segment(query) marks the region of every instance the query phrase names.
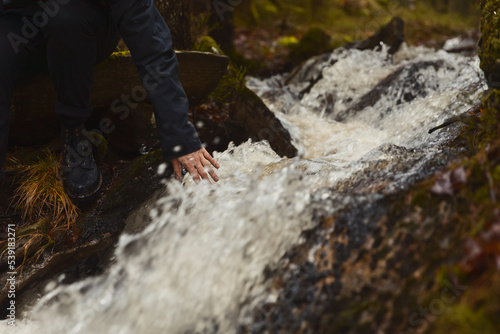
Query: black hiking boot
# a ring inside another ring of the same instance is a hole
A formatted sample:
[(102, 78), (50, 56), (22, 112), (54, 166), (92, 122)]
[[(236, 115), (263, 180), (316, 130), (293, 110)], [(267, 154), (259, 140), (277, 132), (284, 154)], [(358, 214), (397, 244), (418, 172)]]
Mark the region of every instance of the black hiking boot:
[(92, 146), (83, 133), (84, 129), (83, 125), (72, 127), (71, 128), (63, 125), (61, 133), (63, 148), (63, 159), (61, 169), (64, 187), (66, 192), (72, 200), (77, 201), (85, 200), (94, 198), (97, 194), (102, 184), (102, 177), (92, 153)]

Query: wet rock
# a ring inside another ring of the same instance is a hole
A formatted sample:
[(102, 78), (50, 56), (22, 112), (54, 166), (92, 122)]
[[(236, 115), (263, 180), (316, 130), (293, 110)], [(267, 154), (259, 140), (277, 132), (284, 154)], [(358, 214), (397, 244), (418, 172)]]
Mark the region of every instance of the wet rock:
[(194, 110), (190, 118), (191, 122), (195, 125), (201, 141), (209, 152), (215, 151), (222, 152), (226, 150), (230, 142), (233, 142), (238, 145), (247, 141), (251, 137), (248, 131), (243, 127), (245, 126), (236, 120), (230, 115), (221, 119), (216, 119), (212, 117), (212, 115)]
[(347, 118), (352, 117), (367, 107), (375, 105), (383, 96), (392, 101), (394, 101), (394, 105), (410, 102), (418, 97), (425, 97), (429, 91), (437, 89), (437, 84), (431, 80), (425, 79), (428, 78), (419, 72), (432, 71), (437, 72), (443, 65), (443, 61), (422, 61), (406, 67), (402, 67), (398, 69), (379, 82), (371, 91), (364, 95), (348, 109), (335, 115), (334, 119), (338, 121), (345, 121)]
[[(306, 242), (289, 251), (282, 263), (271, 275), (270, 279), (274, 294), (278, 293), (275, 303), (259, 305), (254, 308), (255, 322), (249, 333), (274, 332), (294, 333), (300, 329), (309, 333), (399, 333), (411, 325), (410, 314), (418, 309), (422, 302), (418, 297), (423, 293), (429, 293), (430, 287), (439, 286), (435, 293), (438, 297), (442, 289), (435, 281), (435, 269), (447, 260), (435, 260), (437, 246), (426, 241), (430, 238), (426, 230), (439, 231), (442, 235), (447, 233), (443, 225), (428, 221), (424, 222), (419, 212), (406, 212), (407, 216), (400, 214), (407, 209), (402, 199), (406, 197), (406, 190), (385, 197), (365, 196), (354, 197), (350, 191), (337, 195), (338, 189), (331, 189), (329, 204), (319, 200), (315, 217), (320, 220), (317, 227), (303, 235)], [(324, 208), (343, 206), (342, 201), (345, 196), (351, 197), (349, 205), (331, 217)]]
[(427, 132), (430, 134), (438, 130), (442, 129), (451, 125), (457, 122), (459, 122), (465, 125), (470, 126), (478, 125), (482, 116), (481, 112), (480, 105), (477, 105), (467, 111), (456, 116), (453, 116), (447, 119), (441, 124), (431, 129)]
[(297, 85), (306, 82), (318, 81), (318, 79), (322, 74), (322, 69), (326, 67), (335, 64), (336, 59), (331, 59), (331, 53), (327, 53), (320, 55), (316, 56), (309, 59), (301, 65), (297, 67), (291, 72), (287, 76), (285, 83), (287, 85)]
[[(87, 258), (99, 252), (103, 251), (108, 247), (113, 244), (113, 240), (109, 234), (101, 236), (101, 240), (95, 240), (74, 248), (59, 252), (52, 255), (44, 257), (42, 261), (36, 266), (31, 266), (25, 269), (16, 276), (16, 296), (19, 297), (24, 289), (35, 282), (47, 278), (53, 277), (65, 269), (73, 265), (79, 261)], [(0, 289), (0, 305), (6, 305), (8, 294), (7, 284)], [(6, 274), (2, 274), (1, 277), (4, 282), (10, 277)]]
[(290, 158), (295, 157), (298, 153), (297, 149), (293, 146), (291, 137), (287, 129), (283, 126), (281, 122), (259, 97), (249, 89), (245, 89), (244, 93), (240, 97), (236, 104), (235, 111), (233, 116), (236, 123), (241, 125), (245, 130), (250, 138), (256, 141), (267, 140), (274, 151), (281, 156), (285, 156)]
[[(25, 288), (43, 279), (54, 277), (83, 260), (96, 255), (104, 261), (113, 249), (115, 244), (126, 225), (127, 217), (147, 203), (151, 204), (158, 195), (157, 191), (164, 187), (162, 180), (170, 178), (174, 172), (170, 165), (162, 175), (158, 175), (158, 166), (164, 162), (160, 151), (156, 151), (147, 155), (143, 156), (124, 166), (115, 167), (113, 172), (104, 167), (103, 172), (105, 180), (102, 192), (102, 197), (96, 202), (80, 206), (82, 211), (76, 223), (56, 239), (56, 244), (44, 252), (38, 264), (28, 263), (24, 265), (23, 272), (19, 271), (16, 281), (16, 294), (20, 295)], [(0, 305), (7, 300), (8, 286), (3, 284), (0, 288)], [(9, 276), (3, 269), (0, 277), (4, 283)], [(143, 227), (131, 224), (129, 231), (136, 231)], [(19, 248), (20, 258), (24, 258), (23, 249)]]
[(207, 150), (211, 151), (215, 150), (220, 151), (226, 150), (230, 142), (238, 145), (251, 139), (255, 141), (267, 140), (274, 151), (279, 155), (283, 157), (295, 157), (298, 152), (292, 143), (292, 139), (289, 132), (275, 115), (257, 95), (249, 89), (245, 87), (239, 95), (227, 114), (220, 118), (206, 112), (195, 109), (190, 117), (190, 119), (197, 129), (201, 140), (206, 146)]
[(297, 95), (300, 100), (305, 94), (309, 93), (316, 83), (323, 79), (323, 74), (322, 72), (324, 68), (334, 65), (338, 60), (332, 57), (331, 53), (326, 53), (321, 55), (313, 57), (300, 66), (296, 67), (288, 76), (285, 81), (285, 84), (289, 86), (296, 86), (298, 89)]
[(397, 52), (402, 44), (405, 40), (404, 28), (405, 24), (403, 20), (398, 17), (394, 17), (388, 24), (384, 26), (374, 35), (365, 40), (351, 44), (346, 48), (353, 48), (361, 50), (373, 49), (380, 48), (382, 42), (389, 47), (388, 52), (389, 54), (393, 54)]
[(82, 236), (87, 239), (93, 239), (105, 233), (110, 233), (114, 235), (122, 230), (124, 226), (124, 221), (132, 211), (141, 206), (155, 191), (164, 187), (161, 180), (166, 179), (172, 176), (173, 169), (169, 166), (163, 175), (158, 175), (157, 171), (160, 164), (164, 163), (161, 151), (158, 150), (133, 160), (124, 170), (113, 176), (115, 178), (112, 184), (105, 191), (101, 199), (91, 208), (86, 210), (80, 217), (77, 224), (80, 229), (84, 231)]

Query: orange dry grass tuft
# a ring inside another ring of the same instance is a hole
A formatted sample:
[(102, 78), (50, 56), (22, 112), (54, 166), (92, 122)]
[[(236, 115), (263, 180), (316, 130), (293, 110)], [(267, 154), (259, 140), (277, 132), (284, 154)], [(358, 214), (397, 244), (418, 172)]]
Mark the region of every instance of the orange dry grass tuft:
[(63, 221), (67, 221), (67, 228), (76, 221), (79, 211), (64, 191), (62, 183), (59, 176), (59, 167), (60, 163), (59, 159), (54, 153), (47, 151), (45, 156), (35, 163), (29, 165), (19, 166), (19, 186), (15, 193), (13, 201), (14, 206), (22, 212), (23, 219), (27, 219), (31, 221), (38, 220), (48, 217), (52, 222), (52, 228), (56, 227)]

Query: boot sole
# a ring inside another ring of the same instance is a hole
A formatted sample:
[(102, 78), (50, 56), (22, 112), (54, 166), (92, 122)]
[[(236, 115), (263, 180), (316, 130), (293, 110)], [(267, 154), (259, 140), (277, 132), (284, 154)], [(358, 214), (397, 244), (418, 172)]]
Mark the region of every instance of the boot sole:
[(86, 194), (78, 195), (71, 194), (70, 192), (66, 192), (72, 201), (80, 203), (83, 202), (91, 200), (97, 197), (102, 185), (102, 175), (103, 174), (99, 173), (99, 182), (95, 189), (91, 192)]

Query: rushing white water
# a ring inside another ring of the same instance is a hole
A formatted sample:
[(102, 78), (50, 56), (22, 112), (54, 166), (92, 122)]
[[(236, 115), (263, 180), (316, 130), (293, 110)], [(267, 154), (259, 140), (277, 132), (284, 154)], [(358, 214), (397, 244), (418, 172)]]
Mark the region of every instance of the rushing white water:
[[(368, 162), (376, 160), (396, 161), (398, 157), (387, 148), (389, 143), (413, 150), (429, 160), (438, 149), (438, 144), (451, 138), (453, 130), (428, 135), (426, 130), (450, 116), (464, 111), (477, 102), (484, 88), (477, 59), (423, 48), (404, 47), (391, 60), (385, 52), (342, 50), (334, 52), (325, 64), (317, 64), (316, 68), (323, 67), (323, 77), (301, 99), (298, 94), (308, 83), (295, 82), (285, 86), (285, 77), (279, 76), (264, 80), (250, 79), (248, 85), (259, 94), (290, 131), (301, 156), (294, 159), (282, 159), (273, 152), (267, 143), (248, 142), (215, 155), (221, 166), (219, 183), (182, 186), (175, 182), (167, 184), (169, 195), (161, 199), (152, 213), (153, 223), (139, 235), (123, 235), (116, 250), (116, 262), (104, 275), (66, 286), (50, 286), (46, 294), (26, 317), (17, 321), (16, 333), (153, 333), (234, 333), (242, 321), (242, 308), (266, 296), (263, 281), (263, 268), (278, 261), (285, 251), (298, 242), (301, 231), (312, 226), (310, 203), (313, 194), (323, 187), (335, 187), (336, 183), (366, 168)], [(440, 63), (435, 67), (424, 67), (411, 77), (393, 83), (374, 104), (347, 116), (345, 123), (335, 122), (333, 118), (352, 107), (363, 95), (369, 92), (384, 78), (398, 70), (424, 61)], [(404, 83), (411, 78), (420, 82), (417, 95), (411, 102), (394, 103), (411, 88)], [(401, 187), (421, 171), (415, 165), (408, 173), (394, 177), (394, 186)], [(0, 331), (10, 332), (5, 322), (1, 322)]]

